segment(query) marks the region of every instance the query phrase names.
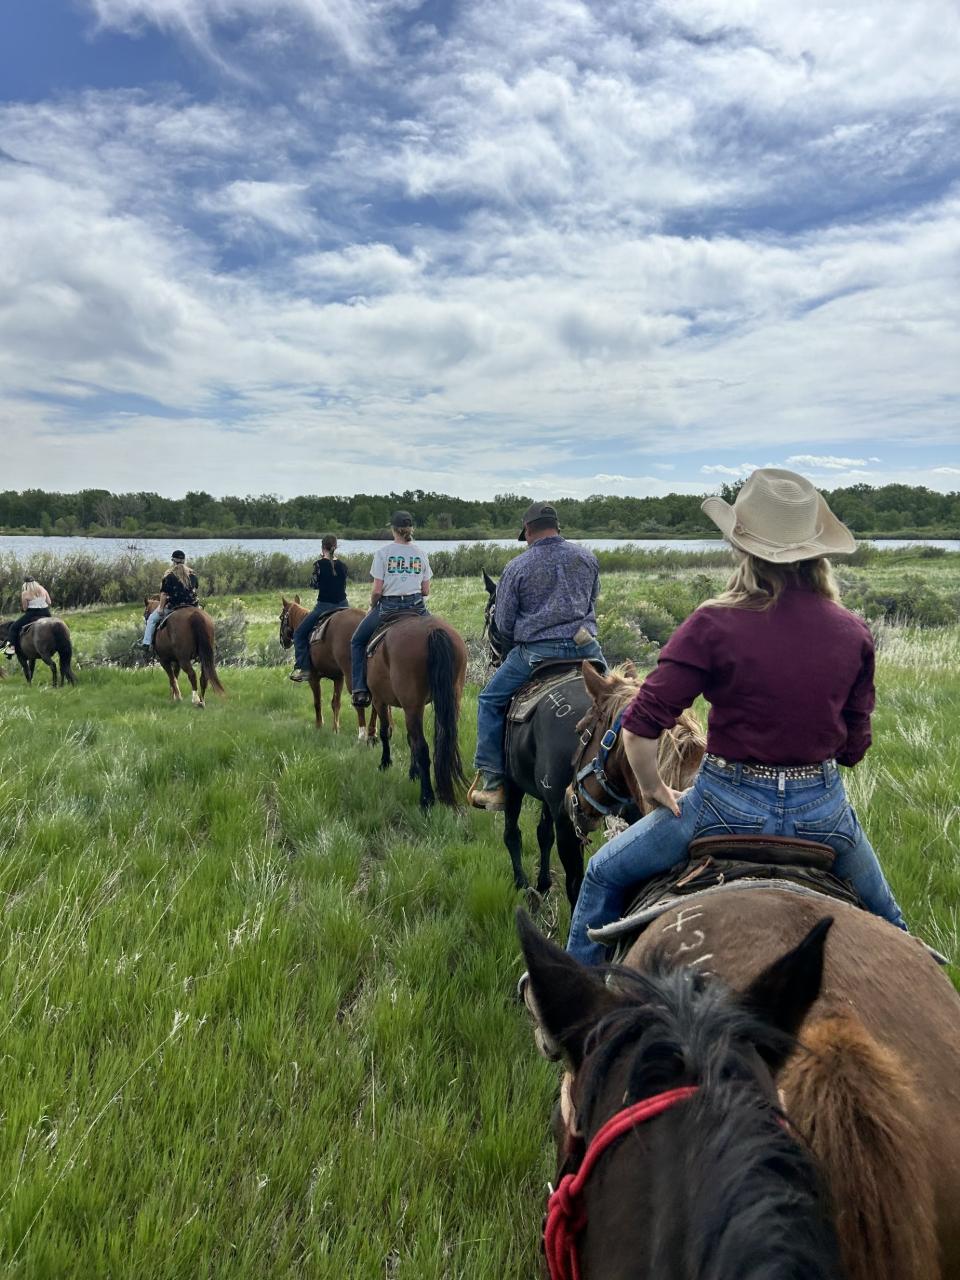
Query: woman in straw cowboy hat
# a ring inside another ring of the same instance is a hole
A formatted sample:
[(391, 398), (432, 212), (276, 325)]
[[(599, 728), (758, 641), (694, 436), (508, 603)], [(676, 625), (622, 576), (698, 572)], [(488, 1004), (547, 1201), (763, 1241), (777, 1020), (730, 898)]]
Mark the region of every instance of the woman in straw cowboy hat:
[[(568, 950), (584, 962), (599, 963), (605, 950), (588, 938), (587, 929), (619, 918), (629, 887), (682, 861), (690, 841), (700, 836), (738, 834), (793, 836), (824, 842), (836, 851), (835, 874), (853, 884), (867, 908), (901, 929), (907, 928), (875, 855), (847, 799), (838, 766), (856, 766), (871, 745), (870, 718), (874, 703), (874, 644), (866, 623), (843, 607), (827, 555), (852, 553), (856, 542), (809, 481), (789, 471), (766, 467), (751, 474), (732, 505), (714, 496), (701, 505), (737, 552), (738, 565), (723, 594), (701, 605), (674, 633), (622, 719), (625, 750), (645, 801), (656, 806), (652, 813), (610, 841), (591, 859), (572, 920)], [(657, 768), (657, 739), (700, 694), (710, 703), (707, 754), (693, 787), (681, 794), (664, 785)]]

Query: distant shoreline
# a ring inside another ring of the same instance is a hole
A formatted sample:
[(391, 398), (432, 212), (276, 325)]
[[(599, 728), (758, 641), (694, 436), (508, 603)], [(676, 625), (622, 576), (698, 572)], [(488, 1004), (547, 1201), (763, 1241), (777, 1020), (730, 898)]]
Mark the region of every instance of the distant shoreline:
[[(178, 538), (193, 541), (214, 540), (239, 543), (256, 540), (319, 540), (326, 532), (346, 541), (391, 540), (391, 530), (326, 529), (320, 530), (285, 529), (236, 529), (218, 530), (183, 528), (166, 528), (134, 531), (124, 530), (99, 530), (95, 533), (85, 532), (67, 533), (22, 528), (0, 528), (0, 537), (23, 537), (136, 542), (139, 538), (148, 540)], [(635, 542), (701, 540), (723, 544), (722, 538), (703, 528), (629, 533), (624, 531), (571, 529), (563, 528), (563, 535), (573, 539), (609, 539), (629, 543)], [(892, 531), (854, 531), (857, 541), (896, 542), (912, 539), (960, 540), (960, 530), (951, 528), (917, 528)], [(466, 544), (508, 540), (515, 536), (513, 529), (491, 531), (416, 529), (416, 537), (423, 541), (456, 542)]]

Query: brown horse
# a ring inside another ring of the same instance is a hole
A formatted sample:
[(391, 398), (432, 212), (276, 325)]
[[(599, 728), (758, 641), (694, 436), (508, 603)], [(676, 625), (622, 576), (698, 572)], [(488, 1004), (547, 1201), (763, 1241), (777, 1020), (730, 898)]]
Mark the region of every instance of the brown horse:
[[(344, 682), (351, 693), (351, 677), (350, 641), (353, 633), (365, 615), (363, 609), (350, 608), (332, 611), (320, 641), (310, 644), (311, 670), (309, 684), (313, 694), (316, 728), (323, 726), (320, 682), (324, 677), (333, 681), (331, 705), (334, 732), (339, 733), (341, 699)], [(291, 601), (281, 596), (282, 606), (279, 621), (279, 640), (285, 650), (293, 645), (293, 633), (308, 611), (301, 605), (299, 595)], [(368, 729), (365, 709), (358, 708), (358, 738), (373, 744), (375, 740), (376, 712), (372, 710)]]
[[(60, 684), (67, 683), (73, 686), (76, 682), (72, 669), (72, 643), (69, 629), (63, 619), (52, 617), (43, 617), (25, 627), (19, 634), (18, 658), (28, 684), (32, 682), (35, 666), (38, 659), (44, 662), (51, 670), (53, 688), (58, 686), (58, 673), (55, 659), (59, 657), (60, 667)], [(0, 623), (0, 644), (5, 643), (9, 623)]]
[[(387, 769), (391, 763), (392, 707), (403, 708), (411, 754), (409, 777), (420, 782), (420, 807), (429, 808), (438, 797), (443, 804), (456, 805), (458, 790), (465, 781), (458, 747), (458, 719), (467, 666), (467, 648), (461, 636), (451, 625), (436, 616), (414, 614), (393, 623), (367, 664), (367, 680), (374, 708), (378, 717), (382, 749), (380, 769)], [(423, 710), (428, 701), (434, 706), (434, 769), (436, 777), (436, 794), (431, 783), (429, 751), (424, 733)]]
[[(202, 708), (208, 684), (221, 695), (225, 692), (216, 671), (214, 651), (215, 625), (213, 618), (199, 607), (188, 606), (176, 609), (168, 615), (163, 627), (157, 631), (154, 641), (156, 655), (168, 678), (173, 702), (181, 701), (181, 694), (178, 678), (181, 670), (187, 675), (192, 691), (192, 704)], [(159, 596), (145, 597), (144, 620), (159, 604)], [(197, 676), (191, 664), (199, 660), (201, 671), (198, 691)]]
[[(950, 983), (917, 940), (859, 908), (815, 894), (803, 895), (773, 885), (744, 891), (730, 887), (691, 894), (649, 926), (627, 955), (627, 966), (645, 972), (659, 954), (721, 977), (736, 990), (746, 991), (762, 969), (829, 915), (835, 920), (827, 947), (822, 990), (801, 1035), (799, 1046), (777, 1079), (790, 1121), (809, 1142), (831, 1191), (847, 1280), (960, 1280), (960, 1000)], [(593, 683), (600, 732), (611, 724), (624, 691), (599, 676)], [(619, 741), (607, 758), (606, 771), (612, 786), (635, 787)]]

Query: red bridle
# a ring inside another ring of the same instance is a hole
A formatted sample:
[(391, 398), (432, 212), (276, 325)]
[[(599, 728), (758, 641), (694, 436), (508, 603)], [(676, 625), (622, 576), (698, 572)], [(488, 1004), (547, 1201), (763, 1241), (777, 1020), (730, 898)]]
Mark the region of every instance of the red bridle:
[(565, 1175), (549, 1197), (544, 1232), (544, 1245), (550, 1280), (581, 1280), (582, 1276), (577, 1249), (577, 1239), (586, 1226), (586, 1212), (582, 1204), (582, 1195), (587, 1179), (600, 1157), (622, 1136), (638, 1125), (661, 1114), (698, 1092), (698, 1086), (683, 1086), (654, 1096), (632, 1105), (617, 1113), (600, 1128), (590, 1143), (578, 1171)]

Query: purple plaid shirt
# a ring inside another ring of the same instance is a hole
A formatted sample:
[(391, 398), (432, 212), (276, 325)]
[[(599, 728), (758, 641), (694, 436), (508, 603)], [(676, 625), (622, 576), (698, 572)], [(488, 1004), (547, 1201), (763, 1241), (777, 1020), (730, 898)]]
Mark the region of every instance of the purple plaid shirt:
[(495, 620), (500, 633), (518, 643), (529, 643), (544, 640), (571, 640), (582, 625), (591, 635), (596, 636), (595, 604), (599, 590), (599, 566), (592, 552), (557, 535), (537, 540), (507, 565), (497, 586)]

